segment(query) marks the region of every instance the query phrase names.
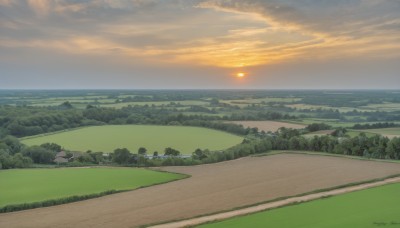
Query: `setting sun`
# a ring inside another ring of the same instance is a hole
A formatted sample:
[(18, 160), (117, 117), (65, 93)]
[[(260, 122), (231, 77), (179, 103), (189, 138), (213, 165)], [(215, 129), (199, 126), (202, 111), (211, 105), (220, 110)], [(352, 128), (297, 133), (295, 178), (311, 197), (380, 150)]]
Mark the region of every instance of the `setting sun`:
[(240, 72), (235, 75), (239, 78), (242, 78), (246, 76), (246, 74), (242, 72)]

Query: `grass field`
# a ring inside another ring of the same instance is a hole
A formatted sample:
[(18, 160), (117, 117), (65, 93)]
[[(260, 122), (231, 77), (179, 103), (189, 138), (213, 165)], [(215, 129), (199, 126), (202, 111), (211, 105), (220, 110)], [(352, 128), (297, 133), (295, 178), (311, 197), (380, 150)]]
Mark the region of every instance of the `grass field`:
[(183, 154), (191, 154), (194, 150), (198, 148), (214, 150), (221, 150), (238, 144), (242, 141), (241, 137), (223, 132), (199, 127), (165, 126), (135, 125), (108, 125), (106, 126), (98, 126), (83, 128), (75, 130), (53, 134), (23, 139), (22, 143), (29, 145), (39, 145), (43, 143), (50, 142), (56, 143), (70, 150), (79, 151), (85, 151), (90, 150), (94, 151), (111, 152), (117, 148), (127, 148), (132, 152), (137, 152), (139, 147), (145, 147), (150, 154), (156, 151), (162, 153), (166, 147), (171, 147), (177, 149)]
[(164, 172), (158, 172), (144, 169), (124, 168), (61, 168), (59, 169), (36, 169), (10, 170), (0, 171), (0, 207), (7, 205), (36, 202), (52, 199), (57, 199), (75, 195), (84, 195), (103, 192), (109, 190), (128, 190), (182, 178), (184, 175), (175, 174)]
[(390, 138), (396, 137), (400, 137), (400, 128), (383, 128), (379, 129), (374, 129), (360, 130), (360, 131), (371, 134), (380, 134), (384, 136), (386, 136)]
[(243, 127), (248, 127), (253, 128), (255, 127), (259, 129), (260, 131), (263, 130), (266, 132), (270, 131), (273, 132), (277, 131), (278, 129), (282, 127), (289, 128), (298, 129), (302, 129), (306, 127), (305, 125), (291, 123), (275, 121), (232, 121), (229, 123), (233, 123), (237, 124), (245, 126)]
[[(351, 127), (355, 125), (356, 124), (369, 124), (380, 123), (378, 122), (355, 122), (357, 121), (351, 122), (352, 121), (346, 122), (348, 121), (345, 122), (341, 120), (337, 119), (329, 119), (311, 118), (303, 118), (305, 119), (300, 119), (287, 121), (285, 122), (289, 122), (307, 125), (314, 123), (324, 123), (329, 125), (333, 127)], [(388, 121), (391, 123), (400, 124), (400, 122), (398, 121)]]
[(289, 227), (305, 228), (352, 227), (378, 227), (382, 226), (395, 227), (400, 227), (400, 217), (398, 213), (400, 210), (400, 199), (399, 195), (400, 189), (400, 184), (392, 184), (384, 186), (346, 194), (329, 198), (286, 207), (276, 209), (241, 217), (239, 217), (216, 223), (199, 226), (206, 228), (233, 227), (278, 227), (282, 228)]

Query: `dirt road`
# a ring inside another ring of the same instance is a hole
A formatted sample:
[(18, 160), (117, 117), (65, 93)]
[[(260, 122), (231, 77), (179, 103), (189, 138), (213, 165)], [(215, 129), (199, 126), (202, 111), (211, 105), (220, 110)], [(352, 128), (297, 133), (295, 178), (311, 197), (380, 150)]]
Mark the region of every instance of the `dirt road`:
[(364, 184), (332, 190), (324, 192), (316, 193), (303, 196), (295, 197), (290, 198), (273, 202), (262, 204), (242, 209), (206, 216), (175, 222), (158, 225), (149, 227), (150, 228), (178, 228), (192, 226), (214, 221), (221, 220), (253, 213), (275, 208), (281, 207), (283, 206), (301, 202), (305, 202), (326, 197), (338, 195), (351, 192), (370, 188), (380, 186), (387, 184), (396, 183), (400, 182), (400, 176), (395, 178), (390, 178), (385, 180), (372, 183)]

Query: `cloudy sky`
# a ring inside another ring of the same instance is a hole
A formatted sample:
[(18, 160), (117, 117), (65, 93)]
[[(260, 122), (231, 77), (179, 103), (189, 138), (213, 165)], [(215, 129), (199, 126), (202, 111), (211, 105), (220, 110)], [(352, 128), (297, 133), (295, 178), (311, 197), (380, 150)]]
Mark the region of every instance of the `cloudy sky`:
[[(157, 88), (211, 89), (215, 88), (260, 89), (400, 89), (400, 0), (17, 0), (0, 0), (0, 89), (85, 88), (134, 89)], [(245, 72), (245, 78), (236, 77), (237, 72)]]

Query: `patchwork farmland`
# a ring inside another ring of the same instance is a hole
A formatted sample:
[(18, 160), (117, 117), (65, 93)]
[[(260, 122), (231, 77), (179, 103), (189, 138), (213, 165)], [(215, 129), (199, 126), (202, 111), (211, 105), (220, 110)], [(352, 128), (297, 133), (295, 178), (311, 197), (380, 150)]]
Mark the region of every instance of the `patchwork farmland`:
[(351, 183), (386, 177), (391, 175), (400, 174), (400, 164), (396, 163), (369, 161), (326, 156), (295, 154), (281, 154), (261, 157), (250, 157), (222, 163), (188, 167), (173, 167), (157, 168), (160, 170), (181, 173), (192, 176), (189, 178), (165, 184), (80, 202), (47, 208), (23, 211), (15, 213), (0, 214), (0, 227), (22, 227), (26, 226), (41, 227), (86, 227), (90, 226), (103, 227), (115, 226), (120, 227), (129, 227), (188, 218), (258, 203), (286, 196), (290, 196)]
[(398, 211), (400, 210), (400, 198), (397, 196), (400, 191), (400, 183), (396, 183), (342, 195), (300, 204), (271, 210), (263, 212), (235, 218), (229, 220), (198, 226), (202, 228), (243, 227), (253, 227), (257, 228), (270, 227), (290, 228), (294, 227), (307, 228), (334, 227), (362, 227), (364, 228), (384, 226), (392, 226), (397, 227), (399, 223)]

